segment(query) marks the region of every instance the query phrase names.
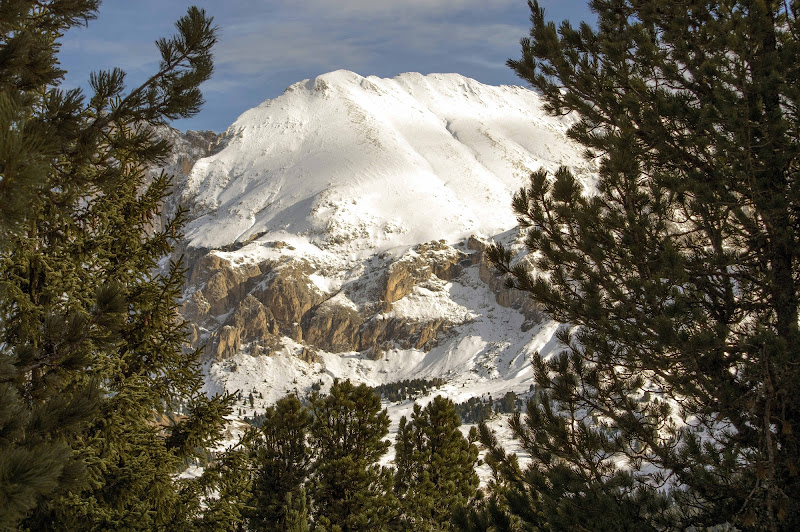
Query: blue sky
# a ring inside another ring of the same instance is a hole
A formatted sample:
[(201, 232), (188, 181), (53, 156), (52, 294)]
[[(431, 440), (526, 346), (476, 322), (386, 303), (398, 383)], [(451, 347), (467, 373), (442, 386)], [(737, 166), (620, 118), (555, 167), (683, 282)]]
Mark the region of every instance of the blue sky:
[[(60, 56), (62, 66), (69, 71), (65, 87), (85, 86), (91, 71), (119, 66), (128, 73), (129, 87), (144, 79), (157, 68), (158, 54), (153, 43), (157, 38), (173, 34), (173, 23), (193, 4), (212, 14), (220, 32), (215, 54), (215, 75), (202, 86), (207, 104), (198, 116), (172, 124), (180, 129), (209, 129), (221, 132), (246, 110), (276, 96), (292, 83), (337, 69), (348, 69), (363, 75), (391, 77), (403, 72), (456, 72), (489, 84), (523, 84), (505, 65), (506, 58), (519, 56), (519, 39), (528, 33), (530, 13), (525, 0), (225, 0), (104, 0), (97, 19), (86, 28), (75, 28), (65, 35)], [(593, 20), (584, 0), (543, 0), (549, 19)]]

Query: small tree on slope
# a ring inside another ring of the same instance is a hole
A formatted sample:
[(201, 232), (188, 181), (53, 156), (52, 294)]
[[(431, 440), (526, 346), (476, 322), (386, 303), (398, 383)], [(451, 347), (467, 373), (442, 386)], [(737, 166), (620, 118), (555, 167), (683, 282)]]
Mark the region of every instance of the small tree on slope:
[(395, 462), (397, 470), (394, 487), (403, 511), (403, 524), (406, 529), (438, 531), (451, 529), (450, 521), (455, 509), (466, 504), (478, 488), (478, 477), (474, 470), (478, 455), (478, 448), (463, 436), (458, 428), (461, 424), (452, 401), (437, 395), (425, 408), (415, 405), (409, 422), (405, 417), (401, 418), (397, 437)]
[(397, 517), (397, 503), (392, 491), (392, 472), (377, 463), (391, 445), (384, 438), (388, 435), (389, 419), (385, 409), (381, 409), (379, 396), (365, 384), (356, 385), (347, 380), (334, 382), (327, 396), (314, 395), (311, 401), (312, 423), (310, 429), (310, 442), (315, 455), (310, 482), (309, 493), (312, 504), (311, 513), (318, 528), (323, 530), (360, 531), (387, 530)]
[(485, 431), (483, 435), (503, 480), (502, 500), (507, 526), (561, 530), (681, 529), (729, 524), (743, 530), (800, 530), (800, 402), (800, 336), (798, 326), (800, 195), (800, 115), (800, 27), (797, 1), (714, 1), (596, 0), (590, 3), (599, 20), (596, 29), (547, 22), (537, 2), (531, 2), (531, 38), (522, 40), (522, 58), (508, 64), (542, 93), (548, 111), (557, 115), (574, 112), (579, 119), (569, 132), (600, 163), (597, 189), (588, 193), (565, 167), (552, 176), (536, 171), (513, 203), (534, 260), (534, 272), (512, 264), (511, 252), (495, 246), (491, 257), (517, 288), (527, 291), (557, 320), (570, 325), (559, 332), (564, 352), (533, 364), (542, 393), (512, 425), (533, 461), (521, 469)]
[(276, 405), (267, 409), (259, 437), (253, 448), (253, 465), (255, 470), (252, 488), (252, 497), (247, 515), (249, 528), (253, 530), (286, 530), (299, 525), (297, 521), (304, 517), (306, 496), (303, 488), (308, 476), (312, 451), (306, 443), (307, 435), (311, 419), (308, 411), (293, 394), (279, 400)]

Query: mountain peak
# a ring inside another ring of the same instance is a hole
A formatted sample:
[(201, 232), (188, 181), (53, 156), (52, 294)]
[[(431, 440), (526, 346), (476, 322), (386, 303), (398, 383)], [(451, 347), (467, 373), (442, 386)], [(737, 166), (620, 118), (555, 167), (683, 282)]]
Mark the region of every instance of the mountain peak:
[[(510, 290), (492, 272), (485, 251), (490, 238), (514, 248), (519, 236), (510, 203), (513, 193), (524, 185), (531, 170), (570, 165), (578, 176), (588, 176), (591, 169), (565, 134), (572, 119), (547, 117), (537, 93), (516, 86), (491, 87), (457, 74), (404, 74), (388, 79), (337, 70), (290, 86), (282, 95), (242, 114), (225, 134), (224, 149), (196, 162), (183, 188), (183, 200), (193, 211), (186, 232), (191, 258), (183, 315), (191, 325), (193, 347), (207, 346), (209, 390), (260, 390), (265, 398), (238, 407), (250, 416), (286, 393), (327, 385), (335, 378), (351, 378), (374, 385), (412, 378), (435, 378), (447, 383), (438, 390), (458, 403), (488, 393), (498, 397), (509, 391), (526, 392), (534, 380), (529, 360), (535, 351), (546, 357), (558, 346), (554, 338), (557, 328), (524, 293)], [(409, 413), (408, 401), (388, 406), (393, 420)]]
[(536, 93), (516, 86), (491, 87), (457, 74), (429, 74), (407, 73), (388, 79), (339, 70), (291, 85), (283, 94), (242, 114), (226, 133), (228, 141), (224, 150), (194, 165), (183, 198), (194, 208), (195, 218), (187, 227), (187, 235), (193, 247), (216, 248), (259, 235), (272, 240), (291, 234), (321, 249), (334, 248), (365, 254), (435, 239), (459, 239), (471, 234), (490, 236), (516, 225), (510, 206), (511, 195), (522, 185), (529, 171), (542, 167), (553, 170), (560, 165), (584, 166), (578, 151), (564, 136), (570, 121), (546, 116)]

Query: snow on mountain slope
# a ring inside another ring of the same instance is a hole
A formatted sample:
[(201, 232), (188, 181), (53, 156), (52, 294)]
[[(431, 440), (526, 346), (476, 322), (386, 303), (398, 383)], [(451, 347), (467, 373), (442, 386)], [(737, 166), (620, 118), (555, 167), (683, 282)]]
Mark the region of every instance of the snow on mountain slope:
[(215, 248), (262, 233), (300, 235), (318, 246), (344, 248), (361, 255), (436, 239), (455, 240), (473, 234), (488, 237), (516, 224), (508, 203), (531, 169), (543, 167), (553, 170), (562, 164), (585, 168), (576, 148), (563, 136), (570, 120), (546, 117), (537, 94), (521, 87), (484, 85), (456, 74), (403, 74), (393, 79), (365, 78), (348, 71), (337, 71), (290, 86), (284, 94), (244, 113), (226, 132), (227, 148), (197, 163), (190, 175), (182, 198), (194, 207), (196, 218), (188, 225), (187, 236), (192, 247)]
[[(191, 324), (193, 345), (205, 347), (209, 391), (242, 391), (237, 415), (250, 417), (289, 392), (305, 393), (315, 386), (327, 387), (334, 378), (348, 378), (375, 386), (407, 379), (440, 378), (447, 382), (434, 391), (462, 403), (473, 397), (501, 397), (507, 392), (526, 393), (534, 382), (529, 360), (536, 353), (547, 357), (559, 348), (554, 336), (558, 326), (521, 293), (506, 289), (493, 274), (483, 252), (488, 239), (518, 246), (520, 234), (509, 203), (531, 170), (567, 165), (590, 187), (594, 170), (565, 134), (571, 119), (547, 117), (537, 94), (520, 87), (490, 87), (456, 74), (403, 74), (392, 79), (365, 78), (351, 72), (337, 71), (295, 84), (282, 95), (244, 113), (224, 134), (224, 149), (195, 163), (182, 190), (182, 201), (192, 209), (186, 233), (190, 272), (183, 315)], [(413, 407), (409, 400), (386, 404), (394, 424)]]

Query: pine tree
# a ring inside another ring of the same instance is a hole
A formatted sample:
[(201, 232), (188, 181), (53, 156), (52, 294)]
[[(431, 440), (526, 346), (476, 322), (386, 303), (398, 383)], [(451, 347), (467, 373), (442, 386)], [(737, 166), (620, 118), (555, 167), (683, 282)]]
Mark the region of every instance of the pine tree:
[[(33, 23), (32, 2), (4, 2), (0, 9), (1, 34), (0, 63), (0, 200), (0, 262), (2, 269), (0, 280), (0, 330), (4, 331), (0, 343), (0, 501), (0, 529), (15, 529), (20, 519), (43, 498), (52, 497), (77, 484), (83, 474), (83, 463), (72, 456), (67, 436), (85, 422), (98, 406), (97, 385), (92, 382), (58, 387), (58, 394), (38, 394), (34, 402), (27, 385), (29, 378), (43, 364), (57, 359), (66, 367), (80, 364), (93, 344), (104, 344), (120, 321), (121, 304), (112, 292), (104, 290), (96, 295), (96, 307), (88, 312), (76, 312), (64, 307), (37, 316), (37, 324), (29, 324), (41, 336), (34, 342), (26, 341), (26, 330), (16, 332), (10, 321), (14, 316), (9, 308), (26, 299), (18, 287), (20, 279), (8, 274), (9, 251), (17, 240), (26, 235), (37, 202), (30, 202), (47, 183), (50, 170), (49, 162), (59, 152), (59, 131), (74, 129), (80, 120), (71, 113), (78, 103), (76, 93), (45, 94), (43, 87), (58, 81), (64, 75), (57, 65), (54, 37), (69, 28), (92, 19), (97, 2), (64, 2), (54, 12), (43, 9), (37, 13), (37, 23)], [(46, 263), (33, 254), (28, 260), (35, 271)], [(46, 106), (53, 111), (47, 118), (36, 111)], [(58, 373), (50, 371), (51, 380), (55, 381)], [(9, 337), (9, 332), (24, 338)]]
[[(68, 28), (85, 24), (94, 18), (100, 0), (63, 0), (58, 2), (34, 2), (27, 0), (5, 0), (0, 7), (0, 105), (0, 156), (3, 166), (0, 181), (0, 227), (5, 235), (25, 231), (25, 222), (30, 216), (31, 200), (46, 183), (52, 158), (58, 154), (61, 132), (79, 126), (74, 111), (78, 103), (75, 90), (64, 94), (46, 93), (46, 87), (58, 85), (65, 72), (59, 68), (57, 58), (58, 45), (57, 40)], [(50, 117), (36, 111), (46, 105), (54, 112)], [(3, 239), (0, 249), (10, 243)]]
[(330, 530), (353, 531), (386, 530), (396, 517), (397, 504), (392, 492), (392, 471), (377, 464), (390, 445), (385, 438), (388, 433), (389, 419), (385, 409), (381, 409), (379, 396), (364, 384), (355, 386), (349, 380), (333, 382), (329, 395), (314, 394), (311, 401), (312, 421), (310, 432), (310, 440), (315, 456), (309, 491), (313, 504), (311, 513), (318, 528)]
[[(252, 451), (255, 445), (256, 430), (248, 430), (234, 445), (215, 455), (213, 461), (205, 464), (203, 475), (181, 492), (181, 496), (187, 506), (193, 509), (194, 517), (185, 529), (194, 530), (221, 532), (233, 530), (246, 530), (245, 521), (252, 484)], [(202, 508), (197, 508), (198, 501), (202, 504)]]
[(287, 532), (309, 532), (310, 529), (305, 490), (301, 489), (295, 492), (290, 492), (286, 494), (286, 499), (284, 507), (285, 519), (285, 526), (281, 529)]
[[(162, 59), (159, 71), (139, 87), (127, 92), (120, 69), (92, 75), (92, 97), (86, 102), (78, 89), (65, 93), (56, 88), (64, 73), (57, 68), (58, 40), (69, 27), (93, 18), (98, 1), (4, 1), (0, 7), (0, 26), (4, 30), (0, 54), (0, 114), (3, 178), (2, 224), (11, 230), (0, 251), (0, 378), (0, 449), (0, 491), (5, 497), (0, 516), (5, 527), (17, 529), (20, 517), (28, 515), (22, 526), (37, 530), (191, 528), (212, 512), (201, 508), (201, 499), (217, 489), (206, 479), (182, 480), (176, 477), (188, 461), (199, 460), (220, 431), (231, 400), (205, 398), (196, 353), (184, 350), (185, 329), (176, 312), (184, 274), (178, 262), (165, 269), (158, 267), (180, 234), (181, 213), (158, 231), (154, 224), (171, 183), (169, 176), (148, 177), (148, 168), (164, 160), (171, 146), (156, 138), (153, 127), (196, 113), (203, 99), (197, 86), (212, 74), (211, 49), (215, 39), (211, 20), (194, 7), (177, 24), (178, 36), (157, 42)], [(189, 413), (186, 417), (171, 416), (181, 406)], [(28, 209), (19, 210), (19, 201), (27, 201)]]
[(507, 510), (533, 528), (613, 530), (732, 526), (740, 530), (797, 530), (800, 526), (799, 425), (800, 337), (798, 333), (799, 167), (800, 40), (796, 1), (665, 2), (650, 0), (595, 0), (590, 4), (598, 16), (597, 27), (549, 24), (537, 2), (531, 2), (531, 38), (522, 40), (522, 58), (508, 64), (542, 93), (547, 110), (555, 114), (575, 112), (578, 119), (568, 133), (600, 163), (596, 191), (587, 192), (567, 168), (552, 176), (537, 170), (512, 203), (524, 230), (534, 270), (513, 262), (512, 252), (495, 246), (491, 257), (519, 289), (528, 291), (556, 319), (567, 324), (560, 332), (563, 353), (534, 363), (540, 395), (512, 425), (533, 460), (523, 470), (495, 444), (490, 446), (508, 483)]
[(251, 530), (286, 530), (299, 527), (304, 515), (307, 522), (304, 486), (308, 476), (311, 457), (311, 450), (307, 447), (306, 439), (311, 419), (308, 411), (293, 394), (278, 400), (275, 406), (268, 408), (265, 413), (260, 438), (254, 446), (252, 460), (255, 470), (252, 491), (252, 499), (249, 504), (248, 517), (248, 525)]
[[(479, 427), (479, 440), (492, 451), (484, 455), (484, 462), (492, 470), (492, 476), (484, 486), (480, 488), (468, 505), (455, 508), (452, 522), (455, 529), (466, 532), (508, 532), (520, 530), (523, 519), (509, 511), (508, 498), (514, 478), (507, 474), (510, 468), (514, 471), (518, 466), (516, 455), (506, 456), (495, 435), (484, 422)], [(540, 529), (548, 529), (545, 525)]]
[(405, 529), (438, 531), (451, 529), (450, 520), (455, 509), (466, 504), (475, 493), (478, 485), (478, 477), (474, 470), (478, 455), (478, 448), (463, 436), (458, 428), (461, 424), (452, 401), (437, 395), (425, 408), (415, 405), (409, 422), (405, 416), (401, 418), (397, 437), (395, 462), (397, 470), (394, 487), (403, 511), (403, 521)]

